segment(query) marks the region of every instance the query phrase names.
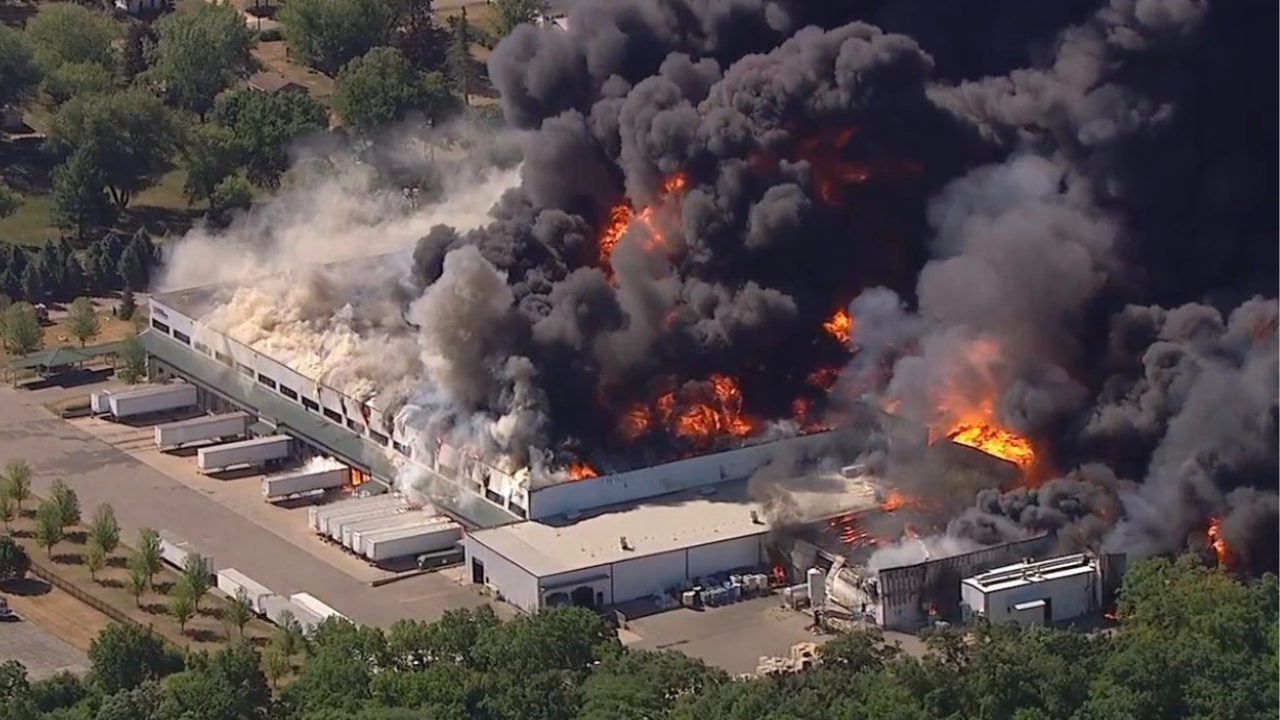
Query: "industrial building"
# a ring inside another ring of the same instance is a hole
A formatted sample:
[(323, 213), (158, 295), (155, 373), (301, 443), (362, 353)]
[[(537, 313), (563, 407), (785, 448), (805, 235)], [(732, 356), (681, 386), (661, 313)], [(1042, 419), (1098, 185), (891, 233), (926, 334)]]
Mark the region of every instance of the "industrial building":
[(503, 599), (531, 613), (542, 607), (569, 604), (593, 607), (619, 605), (696, 583), (702, 578), (734, 570), (760, 568), (766, 560), (764, 543), (770, 529), (760, 517), (760, 508), (748, 499), (745, 481), (734, 481), (592, 512), (572, 520), (530, 521), (468, 533), (464, 541), (468, 574), (473, 582), (492, 587)]
[(1069, 621), (1099, 612), (1103, 599), (1102, 564), (1092, 555), (1076, 554), (1037, 562), (1025, 561), (991, 570), (965, 579), (961, 582), (962, 612), (966, 622), (980, 616), (994, 623), (1016, 622), (1025, 626), (1042, 626)]

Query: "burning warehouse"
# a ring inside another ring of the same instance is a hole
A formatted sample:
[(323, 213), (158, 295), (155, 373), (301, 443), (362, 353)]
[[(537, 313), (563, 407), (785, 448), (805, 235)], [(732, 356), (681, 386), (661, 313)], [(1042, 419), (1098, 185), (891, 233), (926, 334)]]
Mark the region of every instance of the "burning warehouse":
[[(196, 312), (169, 294), (152, 300), (155, 354), (177, 374), (214, 364), (224, 384), (246, 383), (325, 433), (356, 434), (366, 464), (401, 463), (373, 474), (494, 513), (478, 524), (553, 519), (744, 477), (770, 527), (790, 527), (793, 497), (756, 476), (786, 448), (843, 434), (867, 405), (924, 432), (915, 452), (893, 452), (883, 477), (921, 509), (910, 531), (977, 549), (1051, 535), (1060, 544), (1145, 555), (1195, 549), (1239, 572), (1276, 568), (1278, 414), (1276, 175), (1257, 149), (1276, 147), (1275, 86), (1246, 48), (1271, 46), (1237, 37), (1272, 25), (1274, 2), (1103, 2), (961, 3), (965, 10), (904, 11), (913, 2), (582, 0), (570, 10), (568, 29), (521, 27), (494, 49), (488, 69), (523, 150), (518, 179), (477, 227), (418, 227), (416, 244), (365, 265), (300, 268), (274, 279), (237, 283)], [(973, 446), (1018, 466), (1015, 482), (935, 471), (928, 449)], [(326, 207), (353, 208), (330, 193), (304, 213), (245, 241), (244, 248), (354, 224)], [(859, 568), (911, 545), (906, 526), (882, 529), (869, 518), (834, 539), (877, 538), (874, 550), (823, 551)], [(372, 222), (340, 238), (358, 247), (386, 227)], [(183, 267), (183, 243), (169, 260)]]

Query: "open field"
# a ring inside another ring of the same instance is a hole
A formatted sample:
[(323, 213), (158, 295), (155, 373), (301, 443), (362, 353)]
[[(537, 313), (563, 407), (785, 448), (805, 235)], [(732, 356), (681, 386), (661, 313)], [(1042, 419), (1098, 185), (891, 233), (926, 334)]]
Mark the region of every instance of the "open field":
[(268, 70), (276, 72), (297, 83), (306, 87), (313, 98), (326, 104), (333, 92), (334, 82), (328, 76), (291, 61), (287, 54), (287, 43), (283, 41), (259, 42), (253, 53), (255, 58)]

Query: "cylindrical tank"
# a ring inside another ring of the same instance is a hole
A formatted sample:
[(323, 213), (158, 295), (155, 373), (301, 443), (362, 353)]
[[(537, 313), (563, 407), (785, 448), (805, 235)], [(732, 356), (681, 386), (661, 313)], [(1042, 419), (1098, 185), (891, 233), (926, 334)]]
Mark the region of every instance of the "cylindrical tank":
[(847, 569), (842, 569), (826, 583), (826, 596), (832, 602), (852, 611), (861, 611), (863, 606), (871, 603), (873, 599), (859, 584), (855, 575)]

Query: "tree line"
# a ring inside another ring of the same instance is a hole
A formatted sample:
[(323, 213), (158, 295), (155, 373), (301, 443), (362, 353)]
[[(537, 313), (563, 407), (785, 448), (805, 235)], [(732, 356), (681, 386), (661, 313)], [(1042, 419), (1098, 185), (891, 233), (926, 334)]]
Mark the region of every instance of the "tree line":
[(82, 251), (77, 252), (66, 238), (47, 242), (36, 250), (10, 244), (0, 245), (0, 294), (11, 300), (33, 303), (65, 302), (81, 296), (105, 295), (126, 289), (146, 289), (160, 258), (157, 247), (145, 229), (140, 229), (125, 241), (112, 232), (86, 244)]
[(1186, 558), (1140, 562), (1127, 575), (1118, 608), (1119, 628), (1109, 633), (987, 625), (930, 632), (923, 657), (908, 655), (873, 631), (842, 635), (826, 643), (820, 664), (799, 674), (741, 680), (679, 653), (629, 650), (597, 615), (581, 609), (556, 609), (502, 623), (488, 607), (448, 612), (436, 623), (400, 620), (385, 631), (330, 618), (308, 635), (287, 622), (263, 649), (238, 641), (214, 653), (177, 654), (144, 629), (116, 626), (104, 630), (89, 650), (91, 669), (84, 678), (66, 674), (31, 682), (17, 662), (0, 665), (0, 720), (124, 720), (234, 720), (256, 718), (287, 720), (833, 720), (1171, 720), (1179, 718), (1274, 719), (1280, 702), (1277, 674), (1277, 583), (1274, 575), (1246, 583)]

